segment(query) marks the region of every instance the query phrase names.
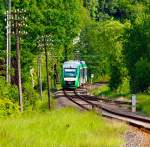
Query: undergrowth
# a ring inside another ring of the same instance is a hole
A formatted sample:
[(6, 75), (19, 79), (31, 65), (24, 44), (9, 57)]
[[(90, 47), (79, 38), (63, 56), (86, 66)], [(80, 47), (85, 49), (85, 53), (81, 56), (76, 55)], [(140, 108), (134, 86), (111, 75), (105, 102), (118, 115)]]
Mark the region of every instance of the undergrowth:
[[(128, 92), (127, 93), (125, 89), (125, 92), (121, 92), (120, 94), (120, 92), (116, 90), (117, 91), (113, 91), (107, 86), (109, 85), (104, 85), (98, 88), (94, 89), (91, 90), (91, 92), (92, 94), (97, 96), (108, 97), (110, 99), (115, 99), (119, 97), (123, 97), (129, 100), (131, 100), (131, 98), (132, 94)], [(150, 94), (144, 93), (138, 93), (136, 94), (137, 100), (137, 111), (141, 111), (140, 112), (145, 114), (149, 116), (150, 116)]]
[(122, 134), (124, 134), (125, 129), (125, 125), (121, 123), (108, 123), (99, 116), (93, 112), (80, 112), (71, 108), (64, 108), (57, 110), (53, 110), (49, 112), (40, 113), (36, 112), (28, 113), (15, 117), (9, 117), (4, 119), (0, 119), (0, 136), (1, 140), (0, 142), (0, 146), (10, 147), (28, 147), (26, 146), (35, 147), (40, 146), (44, 147), (48, 146), (53, 147), (71, 147), (69, 146), (77, 147), (81, 146), (92, 147), (101, 147), (99, 146), (108, 147), (115, 147), (120, 146), (124, 143)]

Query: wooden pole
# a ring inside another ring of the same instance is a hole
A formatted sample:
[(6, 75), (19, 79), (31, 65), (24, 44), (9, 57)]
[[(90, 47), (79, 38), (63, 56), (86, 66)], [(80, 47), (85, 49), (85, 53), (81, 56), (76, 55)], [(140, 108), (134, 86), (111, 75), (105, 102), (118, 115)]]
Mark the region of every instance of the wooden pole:
[(38, 60), (38, 75), (39, 89), (39, 94), (41, 98), (42, 101), (42, 78), (41, 65), (42, 64), (41, 61), (41, 53), (39, 53)]
[(51, 108), (50, 101), (50, 96), (51, 98), (50, 91), (50, 80), (49, 76), (48, 63), (48, 58), (47, 47), (46, 42), (47, 44), (46, 39), (46, 38), (44, 35), (44, 45), (45, 53), (46, 67), (46, 72), (47, 80), (47, 84), (48, 88), (47, 86), (48, 90), (48, 108), (50, 109)]

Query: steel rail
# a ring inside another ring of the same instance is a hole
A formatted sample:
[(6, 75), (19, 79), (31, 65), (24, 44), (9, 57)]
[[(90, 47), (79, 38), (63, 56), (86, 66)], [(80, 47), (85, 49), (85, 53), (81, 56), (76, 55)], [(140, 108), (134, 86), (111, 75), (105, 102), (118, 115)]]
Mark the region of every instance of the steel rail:
[(66, 90), (63, 90), (65, 96), (71, 101), (83, 109), (88, 110), (90, 110), (81, 104), (79, 103), (78, 103), (74, 100), (72, 99), (74, 99), (73, 96), (67, 94)]
[[(97, 101), (101, 100), (105, 102), (110, 102), (118, 104), (130, 105), (131, 103), (131, 101), (125, 101), (115, 100), (107, 99), (95, 96), (87, 95), (81, 95), (87, 99), (94, 101), (94, 100)], [(75, 91), (76, 95), (77, 94), (79, 93)]]
[(104, 104), (103, 102), (97, 101), (101, 103), (97, 104), (95, 104), (89, 100), (87, 100), (87, 96), (83, 95), (79, 95), (76, 91), (74, 91), (75, 95), (79, 96), (77, 97), (85, 101), (90, 104), (94, 107), (96, 107), (100, 109), (101, 109), (102, 115), (105, 116), (117, 119), (128, 122), (128, 123), (143, 127), (144, 128), (150, 129), (150, 118), (148, 117), (142, 116), (134, 113), (121, 110), (113, 109), (108, 105), (110, 104)]

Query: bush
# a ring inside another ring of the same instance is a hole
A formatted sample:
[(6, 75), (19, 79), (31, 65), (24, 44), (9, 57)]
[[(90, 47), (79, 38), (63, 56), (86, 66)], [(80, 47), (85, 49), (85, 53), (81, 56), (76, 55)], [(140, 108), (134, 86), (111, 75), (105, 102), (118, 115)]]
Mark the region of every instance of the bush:
[(5, 80), (3, 79), (5, 78), (0, 77), (0, 96), (2, 99), (5, 98), (12, 100), (13, 102), (18, 101), (18, 90), (16, 86), (15, 85), (11, 85), (7, 84)]
[(30, 83), (24, 83), (24, 90), (23, 94), (24, 104), (24, 109), (28, 109), (29, 111), (29, 109), (33, 110), (34, 108), (35, 106), (36, 108), (36, 102), (39, 98), (40, 99), (38, 95), (32, 87)]
[(121, 75), (121, 73), (119, 67), (115, 66), (117, 65), (112, 65), (111, 68), (112, 69), (110, 82), (109, 83), (109, 87), (112, 89), (110, 90), (114, 90), (117, 89), (122, 82)]
[(14, 113), (18, 113), (19, 111), (19, 106), (11, 101), (12, 100), (6, 99), (0, 99), (0, 117), (2, 117), (14, 114)]
[(141, 58), (136, 64), (135, 84), (134, 86), (135, 86), (136, 91), (142, 91), (142, 92), (146, 90), (150, 85), (150, 62), (146, 59)]

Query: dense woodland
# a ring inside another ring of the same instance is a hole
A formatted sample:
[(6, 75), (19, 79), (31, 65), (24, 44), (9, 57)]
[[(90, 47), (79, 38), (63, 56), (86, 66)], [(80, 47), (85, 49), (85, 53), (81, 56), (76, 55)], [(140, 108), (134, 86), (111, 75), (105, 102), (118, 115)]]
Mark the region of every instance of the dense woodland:
[[(22, 9), (26, 10), (26, 22), (27, 26), (23, 27), (21, 31), (25, 30), (28, 34), (24, 35), (20, 35), (20, 48), (21, 54), (20, 58), (21, 64), (21, 72), (23, 99), (23, 106), (25, 110), (34, 109), (37, 101), (46, 98), (46, 94), (42, 94), (48, 89), (47, 83), (45, 55), (45, 46), (48, 54), (48, 75), (50, 78), (50, 87), (51, 91), (56, 88), (61, 80), (61, 66), (64, 61), (71, 59), (76, 59), (85, 60), (88, 66), (88, 73), (90, 79), (90, 74), (94, 73), (94, 81), (109, 81), (110, 89), (116, 91), (133, 93), (144, 92), (149, 94), (150, 86), (150, 15), (150, 4), (149, 0), (67, 0), (12, 0), (12, 11), (18, 9)], [(6, 26), (6, 12), (8, 9), (8, 2), (4, 0), (0, 0), (0, 64), (0, 116), (7, 115), (18, 111), (19, 106), (18, 103), (19, 99), (17, 70), (16, 36), (12, 33), (11, 56), (11, 68), (8, 70), (12, 80), (8, 83), (6, 81)], [(43, 36), (46, 36), (46, 42), (41, 41)], [(41, 67), (41, 73), (39, 77), (39, 70)]]

